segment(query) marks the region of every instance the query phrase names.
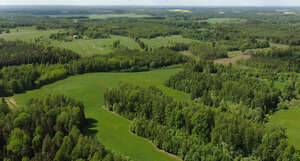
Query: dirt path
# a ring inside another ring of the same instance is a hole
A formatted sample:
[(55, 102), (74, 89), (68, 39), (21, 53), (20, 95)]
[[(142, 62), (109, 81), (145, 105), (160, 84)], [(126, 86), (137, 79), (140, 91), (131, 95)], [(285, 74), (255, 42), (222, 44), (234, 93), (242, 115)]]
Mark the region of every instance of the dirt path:
[(189, 51), (181, 51), (180, 53), (186, 56), (195, 56)]
[(226, 65), (232, 63), (234, 63), (240, 60), (243, 60), (250, 59), (251, 56), (249, 55), (247, 55), (243, 53), (239, 54), (238, 54), (231, 57), (227, 58), (218, 59), (213, 62), (216, 64), (222, 64)]
[(7, 98), (5, 99), (6, 103), (10, 106), (8, 107), (15, 108), (19, 108), (19, 106), (16, 102), (14, 98), (10, 97), (11, 98)]

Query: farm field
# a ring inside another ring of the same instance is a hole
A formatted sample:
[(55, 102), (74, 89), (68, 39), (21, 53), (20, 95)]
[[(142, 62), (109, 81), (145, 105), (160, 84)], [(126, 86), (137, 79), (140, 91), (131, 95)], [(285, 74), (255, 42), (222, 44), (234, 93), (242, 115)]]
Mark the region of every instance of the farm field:
[(300, 109), (299, 107), (295, 107), (287, 110), (281, 110), (273, 114), (270, 120), (270, 124), (280, 125), (282, 127), (286, 128), (286, 130), (290, 143), (294, 145), (299, 151), (300, 147), (300, 117), (299, 119), (300, 113)]
[(79, 39), (74, 40), (71, 42), (66, 42), (62, 41), (52, 40), (49, 39), (49, 35), (60, 31), (62, 30), (55, 30), (39, 31), (32, 28), (22, 28), (18, 29), (14, 29), (11, 33), (5, 34), (0, 34), (0, 38), (3, 38), (7, 40), (17, 40), (30, 41), (35, 39), (36, 38), (41, 38), (41, 39), (46, 41), (46, 43), (49, 43), (54, 46), (69, 49), (74, 51), (83, 56), (90, 56), (94, 55), (99, 54), (103, 55), (108, 54), (113, 50), (112, 45), (115, 40), (120, 40), (121, 45), (127, 47), (131, 49), (139, 49), (139, 47), (137, 43), (132, 39), (128, 37), (111, 35), (111, 38), (103, 39), (89, 39), (91, 40)]
[(244, 19), (234, 18), (210, 18), (206, 20), (201, 20), (201, 22), (207, 22), (212, 24), (223, 23), (245, 23), (248, 21)]
[(148, 141), (143, 138), (130, 133), (129, 130), (130, 121), (127, 120), (103, 109), (104, 100), (103, 95), (104, 89), (117, 86), (120, 81), (125, 82), (129, 82), (143, 86), (147, 86), (152, 85), (161, 88), (168, 95), (173, 96), (176, 100), (183, 101), (190, 100), (189, 95), (166, 87), (163, 84), (164, 81), (181, 70), (181, 68), (177, 68), (173, 69), (162, 69), (149, 72), (131, 73), (94, 73), (75, 76), (70, 77), (64, 80), (58, 81), (52, 84), (45, 86), (40, 89), (29, 91), (24, 94), (18, 94), (13, 97), (19, 105), (23, 106), (31, 98), (40, 95), (53, 92), (57, 92), (76, 98), (84, 103), (86, 116), (88, 118), (93, 122), (93, 127), (89, 130), (97, 131), (96, 136), (106, 147), (115, 151), (126, 155), (135, 160), (152, 161), (171, 161), (176, 159), (162, 152), (161, 152)]
[(102, 55), (109, 54), (113, 49), (112, 45), (115, 40), (120, 40), (120, 44), (131, 49), (139, 49), (139, 47), (137, 43), (132, 39), (128, 37), (118, 36), (116, 36), (112, 35), (111, 38), (103, 39), (92, 39), (88, 40), (80, 39), (73, 40), (72, 42), (54, 41), (50, 41), (53, 46), (69, 49), (74, 51), (83, 56), (90, 56), (99, 54)]
[(126, 14), (86, 14), (70, 15), (48, 15), (51, 17), (59, 17), (63, 18), (74, 19), (72, 18), (77, 19), (79, 17), (85, 19), (101, 19), (118, 18), (136, 18), (151, 17), (150, 15), (142, 14), (128, 13), (124, 13)]
[(2, 38), (8, 40), (20, 40), (27, 41), (35, 39), (33, 38), (44, 37), (48, 37), (52, 34), (60, 31), (62, 30), (37, 30), (31, 27), (21, 27), (23, 28), (19, 28), (10, 30), (10, 33), (8, 33), (0, 34), (0, 38)]
[(148, 17), (152, 17), (149, 15), (143, 15), (131, 13), (127, 14), (96, 14), (86, 15), (90, 18), (88, 19), (102, 19), (115, 18), (119, 18), (123, 17), (130, 18), (139, 18)]
[(171, 10), (167, 10), (170, 12), (177, 12), (188, 13), (192, 13), (192, 11), (184, 9), (175, 9)]
[[(176, 43), (192, 43), (194, 42), (201, 43), (201, 42), (202, 41), (190, 39), (188, 38), (184, 38), (180, 35), (171, 35), (173, 36), (161, 37), (163, 36), (150, 39), (141, 39), (145, 44), (152, 48), (156, 48), (170, 45)], [(205, 43), (206, 42), (202, 42), (203, 43)]]

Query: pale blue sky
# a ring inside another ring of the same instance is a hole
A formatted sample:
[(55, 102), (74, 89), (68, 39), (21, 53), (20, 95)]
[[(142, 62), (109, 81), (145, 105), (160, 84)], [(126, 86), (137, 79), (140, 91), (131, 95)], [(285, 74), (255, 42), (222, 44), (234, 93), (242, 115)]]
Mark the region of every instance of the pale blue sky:
[(300, 6), (300, 0), (0, 0), (0, 5), (176, 5), (176, 6), (180, 5), (195, 6), (195, 5), (200, 6)]

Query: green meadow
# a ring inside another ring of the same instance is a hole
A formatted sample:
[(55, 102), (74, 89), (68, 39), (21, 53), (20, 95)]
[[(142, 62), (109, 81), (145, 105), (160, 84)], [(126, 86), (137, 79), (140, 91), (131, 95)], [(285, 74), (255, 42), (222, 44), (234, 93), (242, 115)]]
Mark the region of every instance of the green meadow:
[(247, 21), (246, 19), (234, 18), (210, 18), (206, 20), (201, 20), (201, 22), (206, 22), (214, 24), (221, 23), (246, 23)]
[(131, 18), (139, 18), (148, 17), (152, 17), (149, 15), (145, 15), (139, 14), (130, 13), (126, 14), (96, 14), (86, 15), (90, 18), (88, 19), (101, 19), (116, 18), (120, 18), (124, 17)]
[(36, 30), (33, 28), (18, 28), (13, 30), (12, 29), (11, 33), (0, 34), (0, 38), (3, 38), (7, 40), (17, 40), (30, 41), (36, 39), (34, 38), (39, 38), (49, 44), (58, 47), (69, 49), (83, 56), (90, 56), (98, 54), (105, 55), (105, 54), (109, 54), (113, 49), (112, 45), (115, 40), (120, 40), (121, 45), (127, 47), (131, 49), (140, 49), (139, 45), (132, 39), (128, 37), (111, 35), (111, 37), (110, 38), (102, 39), (76, 39), (71, 42), (60, 41), (54, 40), (50, 40), (49, 37), (52, 34), (58, 32), (62, 30), (51, 30), (43, 31)]
[(101, 39), (89, 39), (91, 40), (79, 39), (73, 40), (72, 42), (56, 41), (50, 41), (53, 46), (69, 49), (74, 51), (83, 56), (90, 56), (98, 54), (102, 55), (109, 54), (113, 49), (112, 45), (115, 40), (120, 40), (120, 44), (127, 47), (131, 49), (140, 49), (137, 43), (132, 39), (128, 37), (120, 36), (116, 36), (112, 35), (111, 38)]
[(18, 94), (13, 97), (20, 106), (24, 106), (30, 98), (53, 92), (61, 93), (75, 98), (83, 102), (85, 106), (86, 117), (90, 120), (89, 128), (89, 133), (94, 135), (108, 148), (125, 155), (135, 160), (150, 161), (174, 161), (178, 159), (158, 150), (155, 146), (145, 139), (129, 132), (130, 121), (114, 114), (103, 109), (104, 101), (103, 93), (106, 88), (116, 87), (120, 81), (125, 82), (129, 82), (141, 86), (148, 86), (153, 85), (163, 90), (168, 95), (172, 96), (178, 100), (182, 101), (186, 101), (190, 100), (190, 96), (182, 92), (171, 89), (164, 86), (164, 81), (181, 70), (181, 68), (170, 68), (166, 69), (162, 69), (148, 72), (128, 73), (93, 73), (74, 76), (68, 78), (43, 87), (40, 89), (29, 91), (23, 94)]
[(60, 31), (62, 30), (37, 30), (31, 27), (21, 27), (23, 28), (18, 28), (10, 30), (10, 33), (8, 33), (0, 34), (0, 38), (2, 38), (8, 40), (20, 40), (27, 41), (32, 40), (36, 38), (43, 37), (48, 37), (52, 34)]
[(198, 40), (188, 39), (190, 38), (184, 38), (180, 35), (174, 35), (170, 36), (162, 37), (162, 36), (150, 39), (141, 39), (145, 44), (152, 48), (156, 48), (166, 46), (168, 46), (175, 43), (194, 43), (192, 42), (199, 43), (205, 43)]
[(300, 149), (300, 111), (300, 107), (297, 107), (286, 110), (281, 110), (275, 113), (271, 116), (270, 122), (269, 124), (277, 126), (279, 125), (282, 127), (286, 128), (286, 130), (290, 143), (294, 145), (297, 148), (295, 149)]

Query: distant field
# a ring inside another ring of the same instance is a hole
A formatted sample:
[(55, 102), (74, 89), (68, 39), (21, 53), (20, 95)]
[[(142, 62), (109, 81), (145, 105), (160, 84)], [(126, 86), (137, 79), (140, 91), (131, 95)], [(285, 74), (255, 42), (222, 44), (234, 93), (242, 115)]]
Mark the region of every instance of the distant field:
[(168, 94), (180, 101), (186, 101), (190, 100), (189, 95), (179, 91), (168, 88), (163, 85), (164, 81), (181, 70), (179, 67), (174, 69), (162, 69), (149, 72), (129, 73), (97, 73), (87, 74), (70, 77), (68, 78), (43, 87), (43, 88), (27, 92), (28, 93), (15, 95), (14, 98), (19, 105), (24, 105), (30, 98), (42, 95), (43, 94), (53, 92), (58, 92), (75, 98), (83, 102), (85, 106), (86, 117), (94, 120), (94, 126), (91, 130), (97, 130), (96, 136), (108, 148), (126, 155), (135, 160), (148, 161), (175, 161), (176, 159), (160, 151), (156, 148), (148, 141), (143, 138), (130, 133), (129, 130), (130, 121), (129, 121), (103, 109), (102, 107), (104, 103), (103, 93), (105, 88), (109, 88), (116, 87), (120, 81), (133, 83), (137, 85), (144, 86), (153, 85), (160, 88)]
[[(250, 49), (246, 50), (246, 54), (248, 52), (255, 51), (266, 50), (270, 50), (272, 47), (281, 48), (287, 48), (290, 46), (282, 44), (270, 43), (270, 46), (271, 48), (264, 48), (260, 49), (262, 48), (256, 49)], [(242, 51), (231, 51), (227, 53), (229, 54), (227, 55), (230, 57), (234, 57), (232, 56), (238, 55), (242, 53)]]
[(50, 34), (59, 32), (61, 30), (45, 30), (47, 31), (41, 30), (37, 30), (31, 27), (28, 27), (24, 28), (20, 28), (9, 30), (12, 32), (10, 33), (0, 34), (0, 38), (3, 38), (7, 40), (25, 40), (23, 41), (33, 40), (35, 38), (43, 36), (45, 37), (49, 37)]
[(152, 17), (149, 15), (143, 15), (135, 14), (131, 13), (133, 14), (96, 14), (86, 15), (91, 19), (101, 19), (116, 18), (126, 17), (131, 18), (139, 18), (148, 17)]
[(50, 15), (50, 17), (62, 17), (70, 19), (73, 19), (74, 16), (74, 19), (83, 18), (88, 19), (86, 18), (93, 19), (100, 19), (117, 18), (127, 17), (130, 18), (136, 18), (151, 17), (151, 15), (148, 15), (144, 14), (146, 15), (139, 14), (130, 13), (126, 14), (89, 14), (73, 15)]
[(184, 9), (175, 9), (171, 10), (167, 10), (170, 12), (179, 12), (188, 13), (192, 13), (192, 11)]
[(112, 45), (114, 40), (120, 40), (122, 46), (129, 47), (127, 48), (134, 49), (140, 49), (138, 44), (132, 39), (128, 37), (118, 36), (116, 36), (112, 35), (111, 38), (103, 39), (96, 39), (86, 40), (82, 39), (74, 40), (71, 42), (55, 41), (51, 41), (51, 44), (55, 46), (72, 50), (83, 56), (90, 56), (98, 54), (103, 55), (108, 54), (113, 50)]
[(246, 23), (247, 21), (246, 19), (232, 18), (210, 18), (207, 20), (202, 20), (199, 22), (206, 22), (214, 24), (219, 23)]
[(213, 62), (216, 64), (222, 64), (227, 65), (231, 63), (234, 63), (240, 60), (245, 60), (250, 59), (251, 56), (250, 55), (246, 55), (241, 53), (241, 54), (236, 55), (232, 55), (228, 58), (224, 58), (218, 59)]
[(33, 28), (18, 28), (20, 29), (15, 29), (10, 32), (12, 33), (6, 34), (0, 34), (0, 38), (3, 38), (7, 40), (19, 40), (28, 41), (33, 40), (36, 38), (41, 38), (49, 43), (54, 46), (69, 49), (74, 51), (83, 56), (90, 56), (98, 54), (108, 54), (113, 50), (112, 45), (114, 40), (120, 40), (122, 46), (125, 46), (131, 49), (140, 49), (138, 44), (132, 39), (128, 37), (118, 36), (116, 36), (112, 35), (111, 38), (103, 39), (95, 39), (87, 40), (81, 39), (73, 40), (72, 42), (68, 42), (52, 40), (49, 39), (50, 34), (58, 32), (62, 30), (54, 30), (40, 31), (36, 30)]
[(193, 43), (191, 42), (205, 43), (197, 40), (196, 40), (185, 38), (184, 38), (180, 35), (171, 35), (173, 36), (159, 37), (158, 37), (150, 39), (141, 39), (144, 43), (152, 48), (156, 48), (164, 46), (166, 46), (176, 43)]
[(300, 107), (296, 107), (288, 110), (281, 110), (272, 115), (272, 117), (269, 124), (278, 125), (282, 126), (282, 127), (286, 128), (288, 137), (291, 144), (295, 145), (296, 149), (300, 150), (300, 111)]

